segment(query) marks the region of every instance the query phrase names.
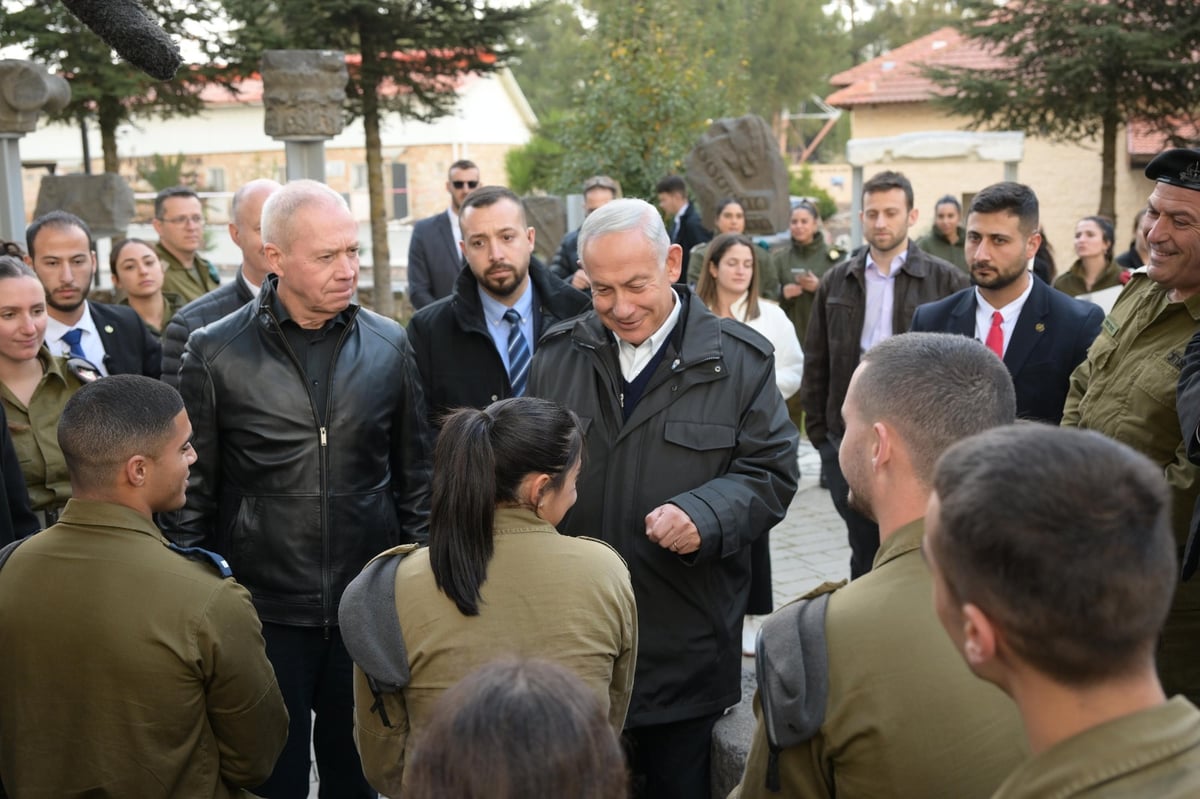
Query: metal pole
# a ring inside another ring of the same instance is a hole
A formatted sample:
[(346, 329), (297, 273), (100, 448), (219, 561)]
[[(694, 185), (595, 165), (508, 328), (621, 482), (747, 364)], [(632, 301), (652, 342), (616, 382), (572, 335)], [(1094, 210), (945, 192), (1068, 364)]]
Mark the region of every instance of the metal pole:
[(325, 171), (324, 140), (316, 141), (285, 141), (286, 173), (287, 180), (310, 179), (325, 183)]
[(857, 165), (852, 168), (852, 200), (851, 233), (851, 250), (857, 249), (863, 242), (863, 233), (861, 216), (862, 212), (863, 170), (862, 166)]

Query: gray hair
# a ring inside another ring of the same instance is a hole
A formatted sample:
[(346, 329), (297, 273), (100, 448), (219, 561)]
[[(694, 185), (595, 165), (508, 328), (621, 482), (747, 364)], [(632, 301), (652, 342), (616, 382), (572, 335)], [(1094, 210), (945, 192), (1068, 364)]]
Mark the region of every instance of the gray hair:
[(665, 270), (667, 254), (671, 243), (661, 216), (654, 207), (642, 200), (634, 198), (613, 199), (585, 219), (578, 238), (578, 250), (581, 262), (586, 270), (586, 255), (588, 246), (592, 239), (615, 233), (638, 231), (652, 246), (661, 270)]
[(265, 243), (270, 243), (284, 251), (288, 250), (292, 242), (291, 220), (300, 209), (309, 205), (335, 205), (348, 210), (345, 199), (339, 194), (325, 184), (312, 180), (298, 180), (289, 183), (270, 196), (264, 204), (262, 212), (262, 238)]

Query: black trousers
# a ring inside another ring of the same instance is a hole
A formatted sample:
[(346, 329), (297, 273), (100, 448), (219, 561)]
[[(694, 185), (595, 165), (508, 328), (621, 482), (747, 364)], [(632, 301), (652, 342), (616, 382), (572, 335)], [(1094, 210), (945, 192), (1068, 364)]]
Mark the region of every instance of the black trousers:
[(849, 487), (840, 467), (836, 446), (828, 441), (820, 446), (819, 450), (833, 504), (847, 526), (849, 544), (851, 549), (850, 574), (852, 580), (870, 571), (876, 553), (879, 547), (879, 532), (877, 524), (849, 506), (848, 501)]
[(629, 761), (634, 799), (708, 799), (711, 793), (710, 776), (712, 731), (715, 724), (723, 714), (718, 713), (708, 716), (664, 724), (627, 729), (623, 737)]
[(310, 785), (310, 732), (316, 757), (322, 799), (359, 797), (373, 799), (378, 796), (365, 779), (353, 737), (353, 681), (352, 662), (344, 646), (338, 628), (313, 628), (264, 623), (263, 628), (267, 654), (274, 667), (281, 691), (290, 716), (288, 740), (270, 778), (252, 792), (266, 799), (306, 799)]

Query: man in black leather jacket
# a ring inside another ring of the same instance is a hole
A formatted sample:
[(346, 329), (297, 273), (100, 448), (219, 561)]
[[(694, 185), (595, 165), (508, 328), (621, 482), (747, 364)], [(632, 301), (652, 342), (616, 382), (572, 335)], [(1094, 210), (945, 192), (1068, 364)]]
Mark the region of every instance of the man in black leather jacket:
[(304, 797), (308, 794), (310, 719), (316, 713), (315, 751), (321, 779), (346, 797), (375, 797), (362, 774), (352, 735), (352, 665), (336, 623), (342, 590), (372, 556), (396, 544), (425, 539), (427, 530), (430, 439), (419, 379), (409, 342), (399, 324), (351, 304), (359, 269), (358, 227), (341, 197), (320, 183), (296, 180), (271, 196), (263, 207), (263, 245), (272, 272), (257, 301), (190, 335), (180, 371), (180, 390), (193, 423), (198, 462), (190, 474), (186, 507), (167, 523), (167, 533), (180, 544), (199, 544), (225, 555), (238, 580), (250, 590), (291, 718), (288, 742), (271, 778), (254, 793), (266, 797)]

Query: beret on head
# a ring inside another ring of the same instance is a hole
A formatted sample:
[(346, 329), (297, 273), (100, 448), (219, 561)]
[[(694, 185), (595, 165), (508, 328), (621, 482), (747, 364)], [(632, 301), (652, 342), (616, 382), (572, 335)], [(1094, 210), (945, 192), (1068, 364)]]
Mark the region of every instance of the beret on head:
[(1200, 150), (1178, 148), (1164, 151), (1155, 157), (1146, 167), (1145, 174), (1149, 179), (1200, 192)]

